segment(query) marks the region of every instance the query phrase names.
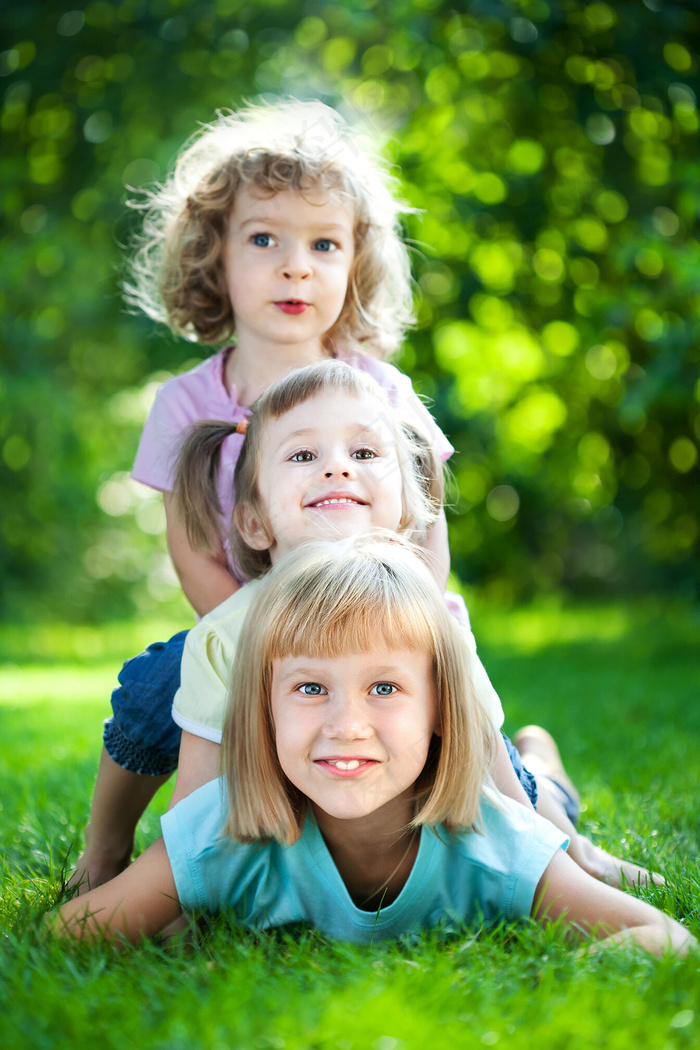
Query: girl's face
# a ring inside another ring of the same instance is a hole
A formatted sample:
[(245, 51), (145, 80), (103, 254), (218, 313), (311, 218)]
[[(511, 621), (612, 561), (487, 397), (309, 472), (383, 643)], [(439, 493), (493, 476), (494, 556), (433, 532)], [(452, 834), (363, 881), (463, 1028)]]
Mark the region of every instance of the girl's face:
[(301, 543), (313, 539), (335, 540), (366, 533), (377, 527), (397, 531), (402, 513), (402, 477), (392, 428), (387, 419), (385, 405), (370, 395), (359, 397), (339, 392), (312, 397), (266, 425), (261, 446), (258, 491), (267, 513), (270, 536), (261, 524), (244, 512), (240, 528), (247, 543), (256, 550), (268, 549), (273, 563)]
[(320, 187), (303, 192), (282, 191), (272, 197), (261, 196), (244, 187), (237, 193), (230, 219), (226, 253), (228, 288), (234, 314), (238, 346), (247, 351), (305, 347), (318, 354), (321, 350), (321, 339), (335, 324), (343, 308), (354, 255), (354, 216), (352, 208), (336, 202)]
[(436, 703), (431, 654), (413, 650), (395, 651), (381, 645), (370, 652), (323, 658), (291, 657), (274, 661), (271, 700), (279, 761), (285, 775), (312, 802), (323, 831), (324, 819), (360, 819), (391, 805), (392, 823), (397, 817), (400, 826), (411, 820), (413, 785), (424, 767), (436, 723)]

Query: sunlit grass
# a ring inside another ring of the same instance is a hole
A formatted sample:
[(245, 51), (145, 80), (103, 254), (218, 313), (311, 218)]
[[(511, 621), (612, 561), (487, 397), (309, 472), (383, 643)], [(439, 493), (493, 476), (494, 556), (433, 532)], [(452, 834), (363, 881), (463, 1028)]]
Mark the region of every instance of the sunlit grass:
[[(0, 640), (0, 848), (3, 858), (0, 922), (5, 947), (0, 964), (0, 1045), (11, 1047), (94, 1047), (157, 1050), (280, 1048), (344, 1050), (389, 1050), (493, 1046), (563, 1048), (605, 1047), (674, 1050), (697, 1045), (700, 959), (655, 961), (635, 952), (616, 950), (601, 958), (578, 957), (557, 932), (528, 925), (448, 938), (432, 934), (366, 950), (331, 943), (309, 931), (254, 936), (221, 922), (201, 934), (197, 948), (178, 945), (121, 950), (50, 943), (35, 927), (35, 919), (59, 894), (65, 857), (80, 847), (111, 689), (122, 657), (168, 629), (170, 625), (141, 625), (86, 632), (78, 642), (65, 627), (39, 629), (30, 639), (12, 631)], [(689, 610), (656, 605), (559, 608), (554, 604), (507, 613), (478, 607), (473, 616), (480, 653), (503, 699), (510, 732), (525, 722), (540, 721), (556, 734), (568, 767), (583, 792), (583, 829), (609, 848), (653, 865), (668, 877), (667, 888), (644, 891), (645, 896), (698, 931), (700, 924), (700, 831), (697, 814), (700, 669), (700, 619)], [(168, 788), (155, 799), (139, 829), (138, 850), (158, 835), (158, 817), (167, 804)]]

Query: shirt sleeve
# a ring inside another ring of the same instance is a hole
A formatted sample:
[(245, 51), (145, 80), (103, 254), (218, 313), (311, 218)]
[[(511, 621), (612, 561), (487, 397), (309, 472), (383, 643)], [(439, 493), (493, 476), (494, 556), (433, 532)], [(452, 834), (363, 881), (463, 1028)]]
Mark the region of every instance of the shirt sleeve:
[(223, 885), (217, 885), (216, 880), (206, 880), (203, 876), (201, 857), (203, 851), (216, 852), (216, 843), (220, 840), (227, 804), (224, 779), (220, 778), (198, 789), (161, 817), (161, 828), (177, 891), (179, 901), (184, 911), (202, 910), (217, 911), (224, 892)]
[(203, 620), (188, 633), (184, 648), (181, 667), (181, 685), (173, 701), (172, 716), (177, 725), (187, 732), (221, 744), (223, 723), (230, 685), (234, 655), (223, 643), (221, 635)]
[(173, 491), (177, 460), (184, 434), (196, 417), (182, 384), (177, 376), (163, 384), (157, 391), (155, 400), (146, 420), (140, 439), (132, 472), (134, 479), (160, 491)]
[[(511, 799), (501, 798), (498, 803), (504, 809), (499, 816), (510, 858), (509, 867), (510, 873), (502, 903), (503, 915), (509, 919), (517, 919), (531, 914), (537, 887), (548, 865), (559, 849), (566, 850), (570, 840), (563, 832), (548, 821)], [(482, 807), (482, 813), (488, 822), (487, 811), (491, 808), (487, 805)]]
[(454, 899), (456, 913), (469, 923), (477, 916), (489, 923), (502, 920), (512, 921), (530, 916), (538, 885), (548, 865), (559, 849), (566, 849), (569, 840), (561, 830), (518, 803), (494, 791), (482, 800), (479, 832), (460, 832), (453, 841), (455, 850), (449, 849), (443, 877), (447, 879), (445, 895)]

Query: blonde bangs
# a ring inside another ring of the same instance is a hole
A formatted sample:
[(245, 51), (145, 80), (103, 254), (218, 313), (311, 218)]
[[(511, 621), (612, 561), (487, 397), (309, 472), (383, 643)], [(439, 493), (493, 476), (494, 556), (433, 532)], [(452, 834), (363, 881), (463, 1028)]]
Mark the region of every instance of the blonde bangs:
[(416, 605), (418, 594), (384, 588), (381, 580), (372, 580), (369, 586), (361, 586), (367, 581), (334, 581), (321, 592), (311, 579), (308, 594), (297, 595), (295, 604), (287, 610), (283, 621), (275, 623), (269, 639), (268, 655), (271, 660), (302, 656), (321, 658), (331, 653), (335, 655), (357, 655), (383, 648), (393, 651), (409, 650), (434, 651), (436, 638), (435, 609), (429, 610), (432, 615), (426, 615), (425, 609)]

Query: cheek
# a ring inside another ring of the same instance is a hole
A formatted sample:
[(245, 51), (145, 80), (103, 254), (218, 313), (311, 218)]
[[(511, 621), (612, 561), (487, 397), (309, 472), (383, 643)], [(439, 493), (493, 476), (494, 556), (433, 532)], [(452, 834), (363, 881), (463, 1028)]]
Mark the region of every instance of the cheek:
[(276, 737), (276, 743), (277, 757), (281, 768), (285, 776), (294, 784), (294, 765), (293, 761), (294, 749), (290, 744), (287, 734), (277, 732)]
[(381, 496), (384, 514), (393, 520), (384, 527), (395, 529), (398, 525), (403, 513), (403, 487), (401, 473), (398, 464), (384, 464), (375, 477), (375, 484)]
[(336, 306), (341, 307), (345, 300), (349, 283), (349, 270), (344, 266), (329, 266), (327, 271), (326, 278), (329, 289), (332, 289), (335, 294), (336, 302)]
[(311, 730), (303, 716), (300, 712), (287, 710), (285, 713), (280, 712), (280, 719), (275, 718), (276, 730), (276, 743), (279, 760), (285, 773), (292, 769), (297, 761), (303, 758), (309, 749), (309, 741), (311, 737)]

